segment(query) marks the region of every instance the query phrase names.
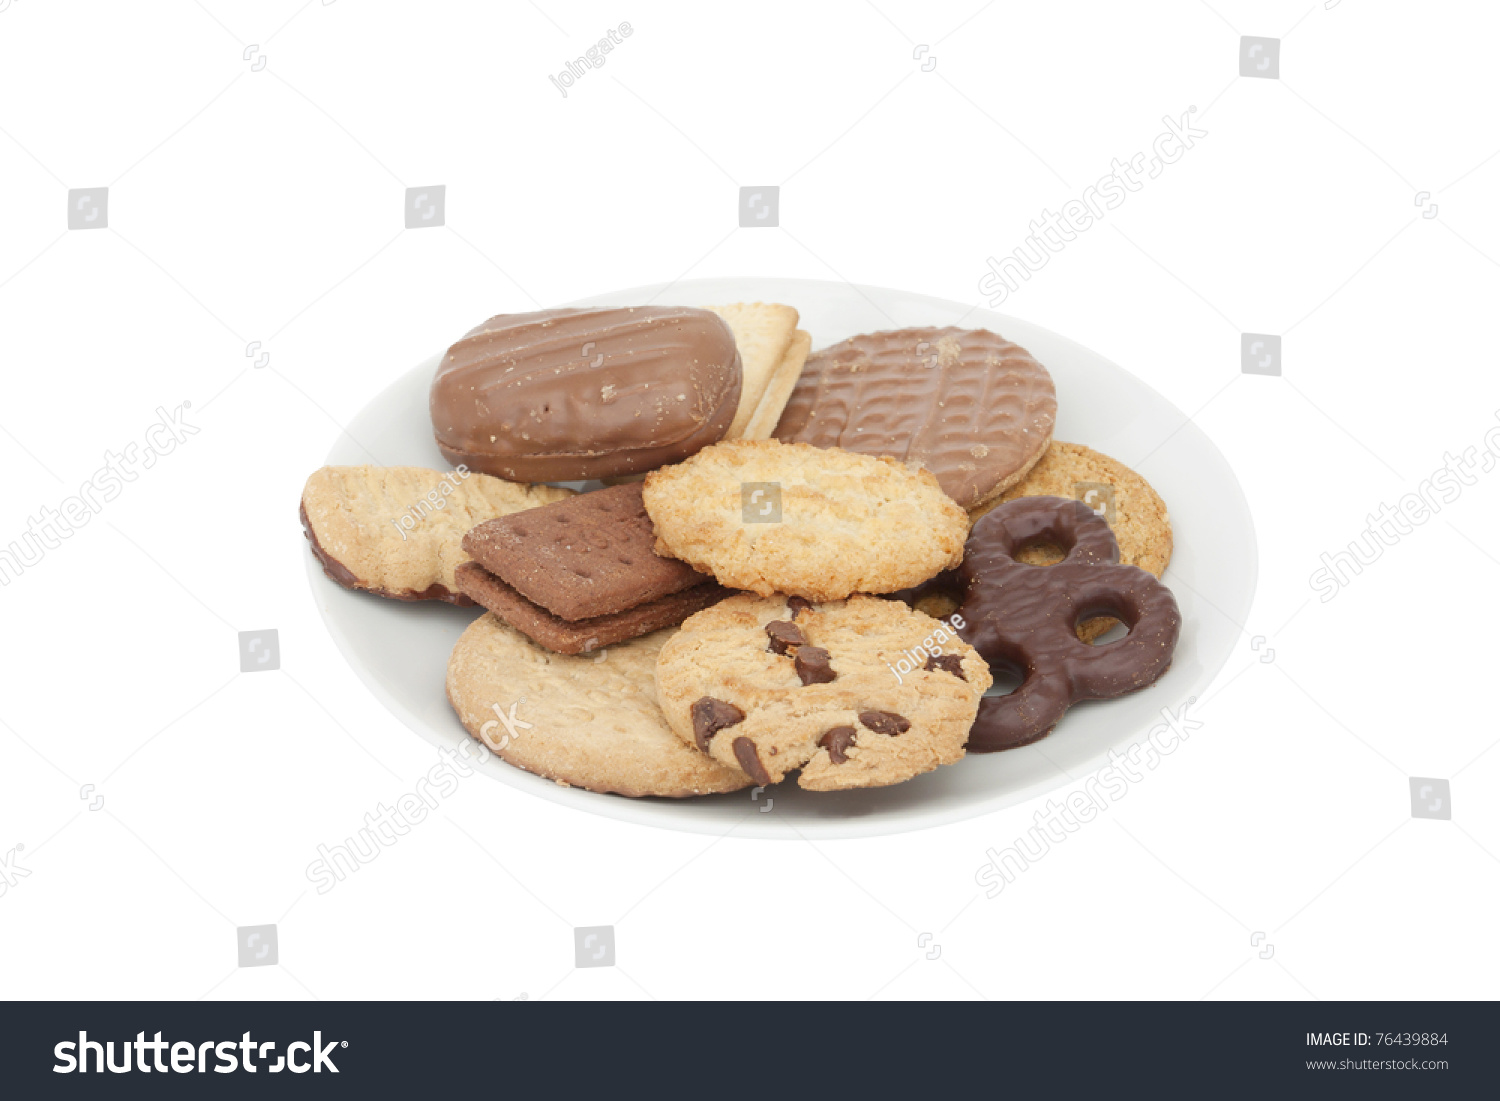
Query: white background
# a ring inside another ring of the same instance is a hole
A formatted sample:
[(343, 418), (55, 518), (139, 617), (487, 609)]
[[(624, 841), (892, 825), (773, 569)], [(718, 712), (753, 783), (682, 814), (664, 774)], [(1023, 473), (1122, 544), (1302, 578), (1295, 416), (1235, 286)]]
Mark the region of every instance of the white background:
[[(1500, 284), (1497, 29), (1490, 5), (1286, 2), (1024, 3), (489, 4), (180, 0), (152, 4), (0, 2), (0, 547), (183, 400), (202, 430), (0, 594), (0, 849), (27, 871), (0, 895), (1, 996), (134, 998), (1147, 997), (1188, 998), (1486, 997), (1496, 995), (1500, 833), (1490, 597), (1500, 576), (1495, 471), (1321, 604), (1307, 578), (1390, 504), (1498, 423), (1493, 311)], [(990, 900), (974, 882), (985, 853), (1026, 831), (1037, 804), (914, 835), (813, 845), (676, 834), (590, 817), (478, 777), (378, 859), (322, 897), (303, 874), (319, 844), (343, 840), (437, 760), (368, 695), (327, 637), (308, 592), (295, 501), (347, 418), (399, 374), (489, 315), (677, 277), (752, 274), (851, 280), (975, 302), (986, 259), (1020, 245), (1029, 223), (1140, 150), (1192, 104), (1208, 138), (1059, 254), (1002, 306), (1104, 353), (1194, 415), (1236, 468), (1258, 523), (1261, 583), (1241, 647), (1198, 712), (1205, 727), (1124, 798)], [(622, 20), (635, 32), (563, 99), (547, 77)], [(571, 926), (616, 925), (618, 967), (574, 970)], [(1239, 332), (1284, 334), (1283, 378), (1239, 374)], [(236, 969), (236, 925), (279, 924), (280, 966)], [(737, 229), (739, 185), (781, 185), (780, 228)], [(1408, 777), (1452, 778), (1453, 821), (1412, 821)], [(1281, 37), (1281, 80), (1238, 78), (1239, 35)], [(282, 671), (240, 675), (236, 631), (277, 628)], [(108, 229), (67, 232), (67, 189), (109, 186)], [(446, 185), (446, 227), (403, 230), (406, 186)]]

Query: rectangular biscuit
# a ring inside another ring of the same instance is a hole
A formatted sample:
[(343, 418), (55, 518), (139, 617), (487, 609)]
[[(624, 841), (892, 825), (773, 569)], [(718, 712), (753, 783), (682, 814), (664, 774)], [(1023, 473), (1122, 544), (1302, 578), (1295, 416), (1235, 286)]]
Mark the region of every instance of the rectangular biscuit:
[(741, 358), (742, 380), (740, 401), (734, 418), (723, 439), (743, 438), (745, 430), (781, 363), (800, 318), (795, 308), (781, 304), (756, 302), (707, 307), (724, 319), (731, 329)]
[(643, 504), (643, 485), (630, 483), (583, 494), (520, 514), (477, 525), (463, 539), (463, 550), (526, 599), (565, 621), (578, 621), (616, 613), (705, 583), (709, 578), (683, 562), (654, 553), (655, 531)]
[(730, 595), (729, 591), (710, 583), (660, 597), (621, 612), (575, 621), (564, 620), (532, 602), (473, 560), (457, 568), (456, 577), (459, 590), (505, 622), (548, 650), (564, 654), (587, 653), (679, 624), (688, 617)]
[(811, 340), (810, 333), (798, 329), (793, 335), (752, 416), (744, 427), (741, 438), (753, 440), (770, 438), (801, 374), (810, 350)]

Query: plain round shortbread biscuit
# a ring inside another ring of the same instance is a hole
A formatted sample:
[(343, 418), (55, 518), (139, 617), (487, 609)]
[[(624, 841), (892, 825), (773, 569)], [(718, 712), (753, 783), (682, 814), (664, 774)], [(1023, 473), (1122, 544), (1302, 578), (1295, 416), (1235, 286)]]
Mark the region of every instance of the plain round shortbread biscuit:
[(467, 731), (508, 763), (548, 779), (597, 792), (633, 796), (681, 797), (732, 791), (748, 786), (749, 779), (740, 770), (728, 768), (684, 745), (667, 726), (656, 698), (654, 671), (659, 651), (671, 632), (660, 631), (588, 656), (566, 656), (544, 650), (488, 613), (469, 626), (454, 647), (447, 670), (447, 695)]
[(968, 515), (942, 491), (933, 475), (886, 458), (878, 459), (835, 448), (824, 449), (772, 440), (718, 442), (679, 464), (652, 472), (646, 480), (644, 500), (657, 534), (657, 553), (680, 558), (729, 587), (769, 596), (779, 592), (820, 601), (840, 600), (854, 593), (888, 593), (917, 584), (959, 563), (968, 529)]
[[(992, 682), (986, 663), (953, 629), (900, 603), (861, 595), (827, 604), (741, 594), (689, 618), (661, 649), (655, 673), (661, 706), (674, 733), (690, 747), (699, 744), (693, 707), (705, 714), (728, 705), (742, 713), (742, 719), (724, 724), (704, 739), (709, 756), (728, 767), (743, 768), (759, 783), (774, 783), (800, 767), (799, 786), (824, 791), (895, 784), (960, 759), (981, 697)], [(805, 683), (797, 668), (808, 648), (820, 648), (836, 676), (830, 681)], [(775, 648), (768, 627), (804, 641)]]

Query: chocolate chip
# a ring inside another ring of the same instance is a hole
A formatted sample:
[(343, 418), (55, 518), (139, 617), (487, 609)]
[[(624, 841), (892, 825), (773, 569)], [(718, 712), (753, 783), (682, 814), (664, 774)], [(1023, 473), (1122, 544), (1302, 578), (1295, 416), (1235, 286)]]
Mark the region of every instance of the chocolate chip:
[(967, 679), (963, 672), (960, 655), (937, 655), (930, 656), (924, 666), (925, 670), (940, 670), (948, 672), (962, 680)]
[(783, 655), (787, 654), (790, 648), (804, 645), (806, 641), (799, 628), (789, 621), (774, 620), (766, 624), (765, 629), (770, 639), (769, 650), (774, 653)]
[(898, 714), (884, 711), (865, 711), (859, 713), (858, 718), (860, 722), (875, 733), (892, 736), (901, 734), (910, 729), (911, 724), (909, 720)]
[(853, 742), (856, 734), (854, 727), (845, 725), (832, 728), (825, 733), (819, 740), (818, 745), (827, 749), (831, 761), (836, 764), (842, 764), (848, 759), (846, 751)]
[(827, 649), (806, 645), (799, 647), (795, 660), (795, 669), (804, 686), (819, 683), (825, 683), (833, 681), (837, 675), (830, 665), (831, 658)]
[(794, 621), (803, 610), (810, 610), (812, 606), (811, 602), (806, 599), (799, 596), (792, 596), (788, 598), (787, 606)]
[(709, 697), (702, 697), (691, 706), (695, 742), (700, 751), (707, 752), (709, 742), (717, 732), (724, 728), (738, 724), (744, 720), (745, 714), (740, 708), (727, 702)]
[(734, 738), (733, 747), (734, 755), (743, 771), (747, 774), (759, 785), (765, 786), (771, 784), (771, 779), (760, 759), (753, 741), (749, 737), (742, 736)]

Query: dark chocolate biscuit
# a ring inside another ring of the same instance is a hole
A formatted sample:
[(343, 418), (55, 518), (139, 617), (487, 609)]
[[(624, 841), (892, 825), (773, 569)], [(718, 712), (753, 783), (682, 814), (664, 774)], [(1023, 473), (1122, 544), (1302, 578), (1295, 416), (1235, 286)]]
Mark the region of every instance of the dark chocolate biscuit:
[[(1154, 683), (1170, 665), (1180, 629), (1180, 614), (1171, 591), (1143, 569), (1119, 563), (1119, 548), (1107, 522), (1081, 501), (1040, 496), (1015, 498), (986, 514), (972, 530), (955, 583), (963, 594), (959, 632), (994, 668), (1004, 668), (1023, 679), (1012, 694), (983, 699), (967, 745), (974, 752), (999, 751), (1034, 742), (1049, 733), (1074, 701), (1112, 698)], [(1125, 639), (1094, 647), (1077, 636), (1078, 623), (1103, 614), (1121, 620), (1129, 629)], [(1026, 548), (1045, 543), (1060, 548), (1064, 560), (1052, 566), (1026, 565), (1015, 557)]]

